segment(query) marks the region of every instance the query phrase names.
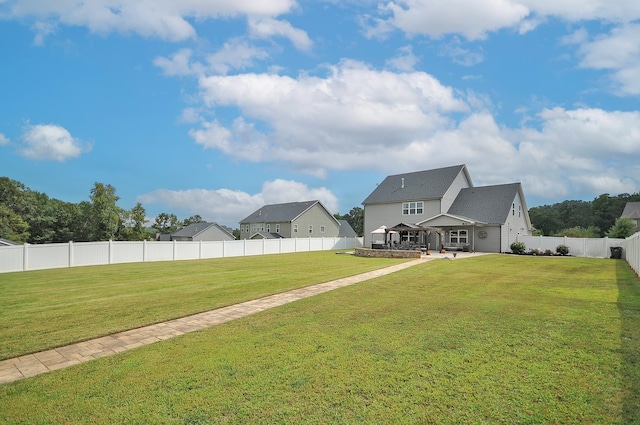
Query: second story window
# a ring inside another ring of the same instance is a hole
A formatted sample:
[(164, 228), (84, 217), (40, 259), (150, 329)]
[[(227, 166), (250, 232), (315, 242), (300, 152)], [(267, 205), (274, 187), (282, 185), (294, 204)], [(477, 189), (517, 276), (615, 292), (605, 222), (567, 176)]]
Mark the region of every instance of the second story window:
[(293, 233), (297, 233), (298, 231), (298, 224), (293, 224)]
[(308, 227), (308, 231), (310, 234), (313, 233), (313, 225), (309, 225)]
[(405, 215), (416, 215), (423, 214), (424, 207), (424, 203), (421, 201), (417, 202), (407, 202), (402, 204), (402, 214)]

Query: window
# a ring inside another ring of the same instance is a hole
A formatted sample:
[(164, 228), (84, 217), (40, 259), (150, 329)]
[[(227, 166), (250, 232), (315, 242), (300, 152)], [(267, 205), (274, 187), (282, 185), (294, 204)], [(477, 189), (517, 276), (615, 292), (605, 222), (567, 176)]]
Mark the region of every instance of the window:
[(402, 204), (402, 214), (405, 215), (416, 215), (423, 214), (424, 204), (421, 200), (420, 202), (407, 202)]
[(514, 217), (515, 213), (515, 203), (513, 203), (512, 206), (512, 214)]
[(297, 233), (298, 231), (298, 224), (293, 224), (293, 233)]
[(450, 233), (450, 241), (451, 243), (462, 244), (467, 244), (468, 242), (468, 234), (467, 230), (451, 230)]
[(308, 227), (308, 231), (310, 234), (313, 233), (313, 225), (309, 225)]
[(320, 226), (320, 233), (325, 233), (325, 226)]
[(270, 224), (267, 224), (266, 227), (266, 231), (269, 232), (270, 232)]
[(518, 208), (519, 216), (520, 218), (521, 216), (521, 208), (520, 204)]
[(280, 224), (276, 224), (275, 227), (275, 231), (276, 233), (280, 233)]

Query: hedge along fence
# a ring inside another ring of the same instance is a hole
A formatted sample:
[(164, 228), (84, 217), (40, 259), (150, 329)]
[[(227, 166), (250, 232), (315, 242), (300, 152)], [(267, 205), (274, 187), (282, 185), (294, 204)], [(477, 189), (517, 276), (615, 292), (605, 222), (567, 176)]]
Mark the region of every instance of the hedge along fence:
[(16, 246), (0, 247), (0, 273), (33, 270), (139, 262), (190, 260), (287, 253), (347, 249), (354, 249), (362, 246), (362, 238), (336, 238), (295, 238), (219, 241), (173, 241), (169, 242), (151, 241), (128, 242), (122, 241), (88, 242), (33, 245), (27, 244)]
[(575, 256), (582, 257), (609, 258), (611, 255), (610, 247), (623, 247), (623, 257), (626, 251), (627, 239), (606, 238), (582, 238), (560, 237), (536, 236), (527, 236), (519, 235), (517, 240), (526, 244), (526, 250), (538, 249), (543, 252), (548, 249), (555, 253), (558, 245), (566, 245), (569, 249), (569, 254)]

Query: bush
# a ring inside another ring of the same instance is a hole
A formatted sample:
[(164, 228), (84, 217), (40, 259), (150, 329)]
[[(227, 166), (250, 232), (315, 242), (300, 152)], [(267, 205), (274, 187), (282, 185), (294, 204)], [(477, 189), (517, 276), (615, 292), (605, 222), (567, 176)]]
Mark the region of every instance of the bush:
[(513, 242), (510, 247), (511, 251), (515, 254), (522, 254), (525, 252), (526, 248), (526, 246), (524, 242)]
[(556, 252), (561, 255), (568, 255), (569, 251), (569, 247), (563, 244), (556, 246)]

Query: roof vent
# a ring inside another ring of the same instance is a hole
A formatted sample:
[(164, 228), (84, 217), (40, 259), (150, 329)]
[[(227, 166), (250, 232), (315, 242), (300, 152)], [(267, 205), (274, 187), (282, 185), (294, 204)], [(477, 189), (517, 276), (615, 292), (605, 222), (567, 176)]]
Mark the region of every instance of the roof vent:
[(405, 179), (406, 178), (402, 177), (401, 182), (401, 188), (404, 189), (405, 187)]

